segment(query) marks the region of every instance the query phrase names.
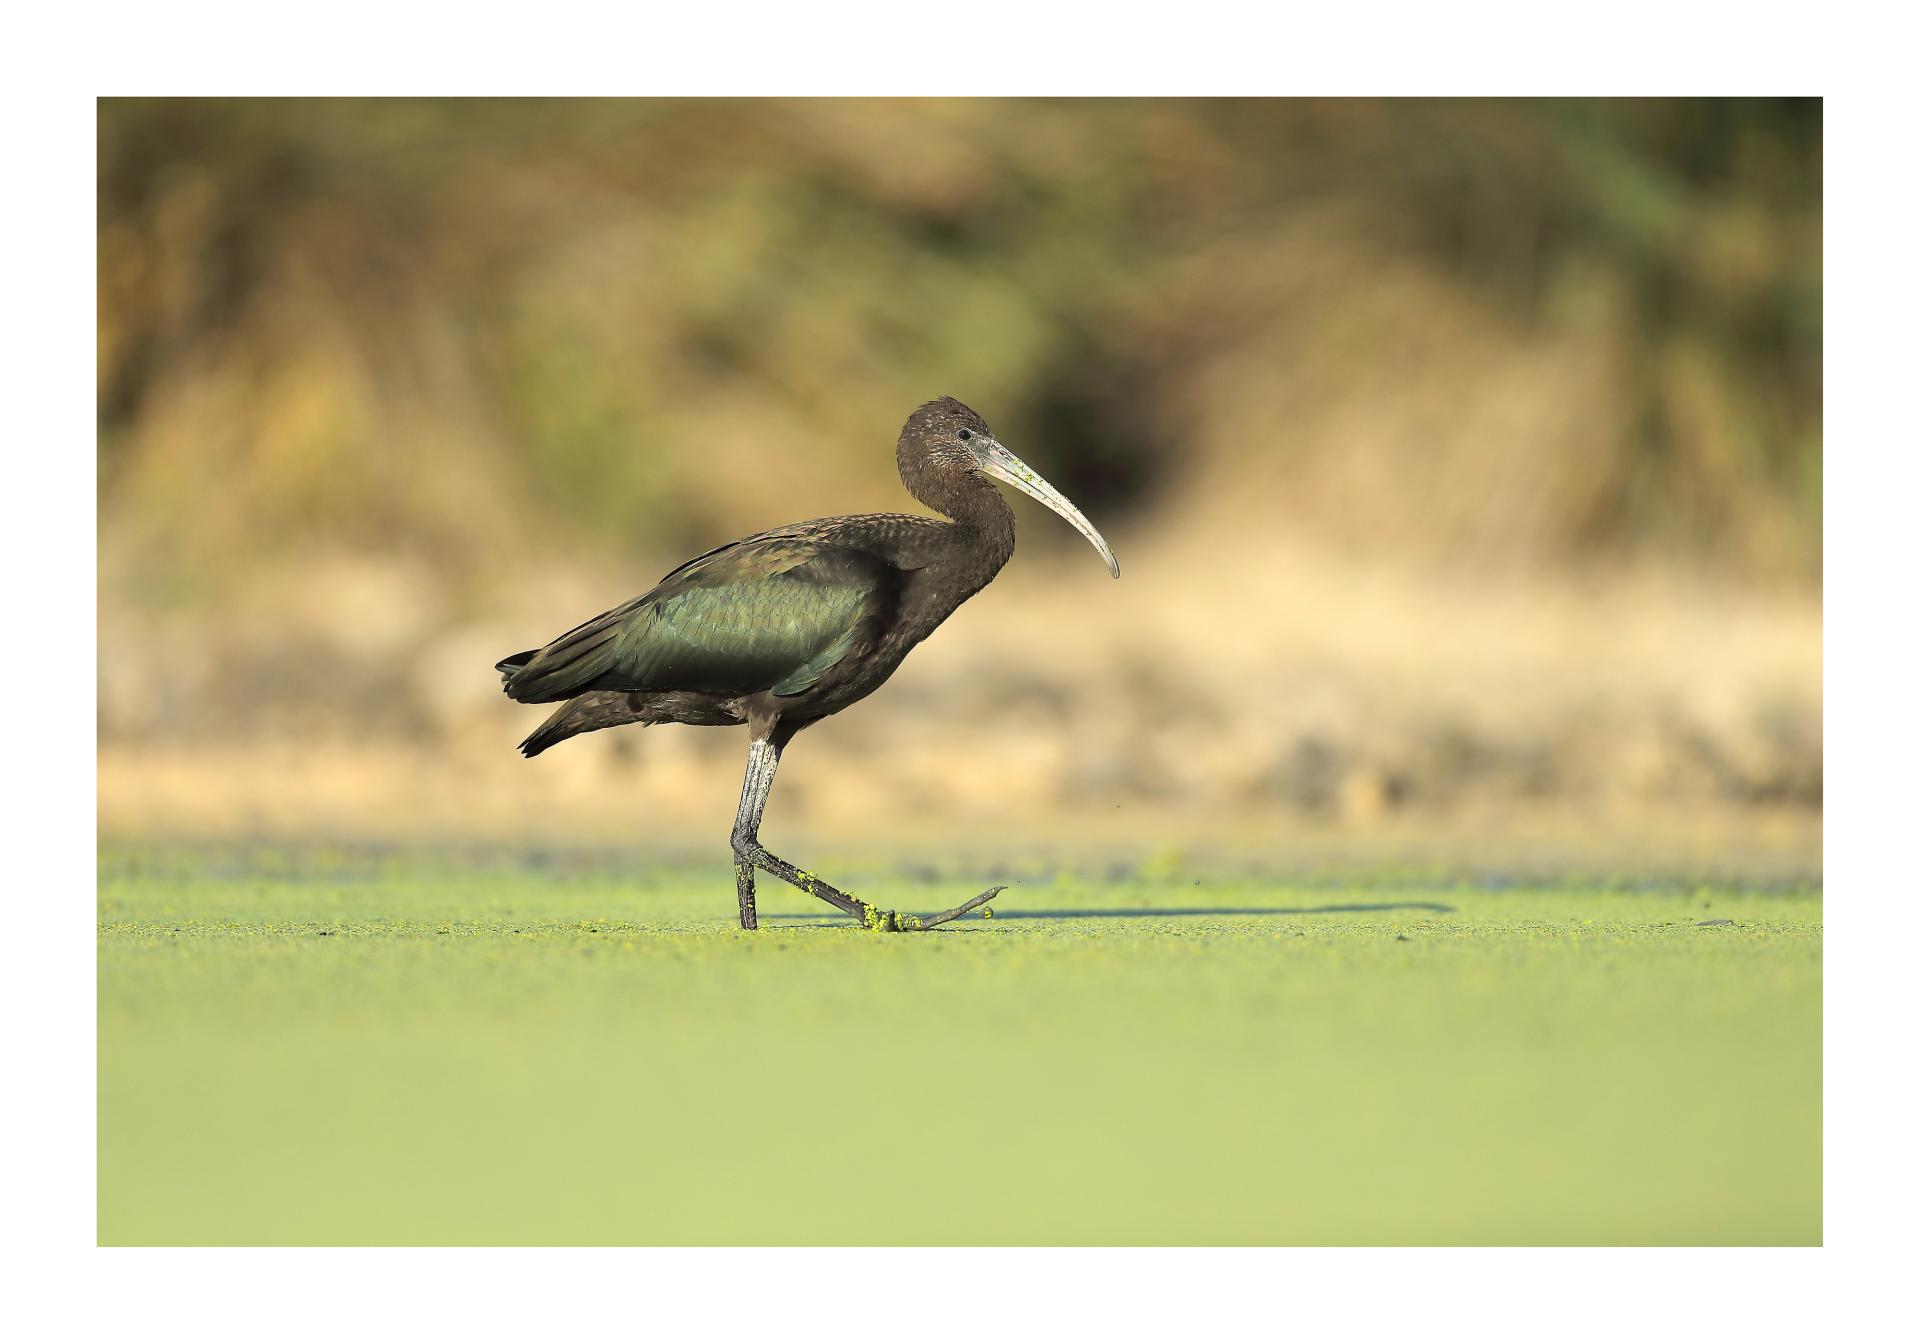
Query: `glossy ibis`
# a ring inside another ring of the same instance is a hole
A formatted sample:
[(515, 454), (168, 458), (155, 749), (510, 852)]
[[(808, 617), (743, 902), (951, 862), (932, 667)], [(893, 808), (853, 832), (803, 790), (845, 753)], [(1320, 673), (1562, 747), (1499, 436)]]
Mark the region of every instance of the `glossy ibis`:
[(931, 928), (982, 906), (1003, 888), (990, 888), (957, 908), (923, 918), (879, 910), (770, 853), (759, 843), (759, 829), (782, 750), (800, 730), (859, 701), (886, 681), (910, 651), (997, 574), (1014, 550), (1014, 514), (990, 478), (1010, 484), (1053, 509), (1093, 544), (1117, 579), (1118, 562), (1101, 536), (1076, 507), (996, 439), (981, 416), (955, 399), (942, 397), (913, 411), (896, 441), (896, 467), (910, 494), (945, 518), (891, 513), (832, 517), (776, 528), (712, 550), (673, 571), (648, 593), (585, 622), (541, 648), (513, 655), (497, 664), (507, 695), (523, 703), (567, 702), (519, 746), (527, 758), (579, 733), (631, 723), (749, 727), (747, 768), (732, 836), (741, 926), (756, 928), (755, 869), (764, 870), (881, 930)]

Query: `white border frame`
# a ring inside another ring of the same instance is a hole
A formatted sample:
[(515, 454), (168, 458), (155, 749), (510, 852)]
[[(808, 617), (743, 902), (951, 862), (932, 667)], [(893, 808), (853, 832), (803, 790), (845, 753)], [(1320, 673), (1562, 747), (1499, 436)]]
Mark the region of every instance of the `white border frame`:
[(1827, 93), (1829, 351), (1827, 524), (1831, 635), (1829, 884), (1837, 916), (1830, 958), (1828, 1251), (1011, 1251), (167, 1252), (93, 1249), (93, 1013), (91, 716), (69, 691), (15, 706), (10, 773), (26, 803), (13, 839), (4, 985), (17, 1069), (9, 1114), (11, 1268), (20, 1287), (9, 1315), (40, 1334), (230, 1337), (570, 1337), (592, 1322), (669, 1338), (825, 1332), (941, 1339), (967, 1335), (1288, 1333), (1311, 1339), (1381, 1334), (1616, 1339), (1623, 1335), (1805, 1339), (1913, 1316), (1904, 1285), (1913, 1197), (1905, 918), (1915, 888), (1907, 820), (1916, 747), (1913, 668), (1915, 436), (1905, 393), (1916, 346), (1910, 52), (1875, 6), (1616, 4), (1557, 14), (1522, 4), (1271, 9), (1219, 4), (1093, 8), (982, 2), (963, 7), (731, 5), (706, 17), (659, 8), (335, 5), (285, 14), (237, 4), (113, 5), (16, 15), (7, 126), (9, 268), (22, 296), (6, 316), (9, 607), (16, 642), (83, 669), (95, 647), (92, 405), (93, 97), (99, 93), (845, 94)]

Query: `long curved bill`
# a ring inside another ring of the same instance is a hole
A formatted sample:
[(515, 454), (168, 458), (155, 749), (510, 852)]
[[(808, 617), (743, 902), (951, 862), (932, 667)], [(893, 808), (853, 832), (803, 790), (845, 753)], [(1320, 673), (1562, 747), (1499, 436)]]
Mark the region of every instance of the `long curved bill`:
[(1113, 577), (1117, 579), (1120, 573), (1117, 558), (1097, 530), (1069, 500), (997, 440), (983, 436), (976, 440), (975, 452), (983, 470), (1044, 504), (1072, 525), (1100, 553)]

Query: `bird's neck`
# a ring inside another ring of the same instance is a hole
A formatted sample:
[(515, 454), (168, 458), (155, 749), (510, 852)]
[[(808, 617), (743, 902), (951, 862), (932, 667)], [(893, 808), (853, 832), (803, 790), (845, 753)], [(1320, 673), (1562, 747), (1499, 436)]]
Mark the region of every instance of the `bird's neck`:
[(1014, 548), (1014, 514), (1002, 492), (982, 476), (969, 472), (959, 475), (909, 482), (910, 489), (921, 502), (953, 520), (949, 543), (953, 551), (947, 565), (960, 577), (968, 595), (987, 584), (1011, 556)]

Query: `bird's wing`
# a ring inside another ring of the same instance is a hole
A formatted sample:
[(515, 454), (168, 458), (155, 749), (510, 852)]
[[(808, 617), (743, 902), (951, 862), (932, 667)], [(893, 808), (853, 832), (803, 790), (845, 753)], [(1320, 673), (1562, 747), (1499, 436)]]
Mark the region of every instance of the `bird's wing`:
[(777, 532), (720, 548), (682, 566), (651, 591), (564, 634), (507, 674), (507, 692), (520, 701), (549, 701), (591, 690), (678, 690), (740, 695), (769, 690), (785, 695), (799, 694), (874, 635), (896, 599), (901, 575), (883, 559), (862, 549)]

